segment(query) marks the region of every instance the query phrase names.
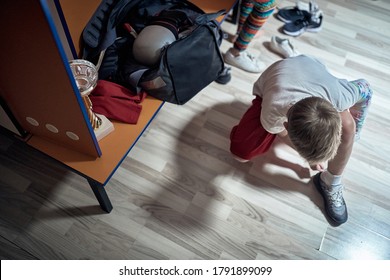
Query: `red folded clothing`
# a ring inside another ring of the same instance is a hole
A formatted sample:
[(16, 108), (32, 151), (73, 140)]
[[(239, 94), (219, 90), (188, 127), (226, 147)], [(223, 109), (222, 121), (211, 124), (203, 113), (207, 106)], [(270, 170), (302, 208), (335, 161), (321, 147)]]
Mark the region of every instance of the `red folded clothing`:
[(140, 104), (146, 98), (146, 93), (143, 91), (137, 94), (134, 93), (128, 89), (118, 84), (104, 80), (99, 80), (96, 87), (89, 96), (92, 103), (94, 112), (106, 116), (107, 118), (116, 120), (131, 124), (136, 124), (139, 118), (142, 108)]

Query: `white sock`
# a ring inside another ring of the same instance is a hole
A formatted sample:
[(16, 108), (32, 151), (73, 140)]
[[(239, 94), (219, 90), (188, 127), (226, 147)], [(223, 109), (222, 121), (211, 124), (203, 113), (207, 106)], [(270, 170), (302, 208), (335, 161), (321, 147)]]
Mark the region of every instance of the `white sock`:
[(341, 183), (341, 179), (342, 175), (334, 175), (327, 170), (323, 172), (322, 172), (320, 176), (321, 180), (328, 186), (333, 186), (340, 185)]

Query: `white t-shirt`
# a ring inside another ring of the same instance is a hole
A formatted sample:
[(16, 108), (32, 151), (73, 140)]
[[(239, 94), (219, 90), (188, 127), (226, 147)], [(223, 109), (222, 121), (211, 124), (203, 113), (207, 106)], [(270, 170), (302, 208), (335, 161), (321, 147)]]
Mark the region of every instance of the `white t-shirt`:
[(260, 119), (264, 129), (273, 134), (281, 133), (284, 129), (283, 123), (287, 121), (287, 112), (290, 107), (301, 99), (314, 96), (323, 98), (327, 100), (340, 112), (350, 108), (359, 100), (360, 96), (358, 88), (344, 79), (339, 79), (330, 74), (324, 65), (319, 61), (314, 58), (303, 55), (284, 59), (276, 62), (266, 69), (255, 83), (253, 89), (253, 94), (259, 96), (263, 99)]

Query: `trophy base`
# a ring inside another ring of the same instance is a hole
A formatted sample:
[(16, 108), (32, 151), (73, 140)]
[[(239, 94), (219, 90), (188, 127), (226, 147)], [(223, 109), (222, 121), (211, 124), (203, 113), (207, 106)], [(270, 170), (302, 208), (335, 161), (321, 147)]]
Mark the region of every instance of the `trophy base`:
[(105, 116), (100, 114), (96, 114), (102, 121), (102, 123), (99, 128), (98, 128), (94, 130), (97, 140), (99, 141), (113, 131), (114, 131), (114, 126), (111, 121), (108, 120)]

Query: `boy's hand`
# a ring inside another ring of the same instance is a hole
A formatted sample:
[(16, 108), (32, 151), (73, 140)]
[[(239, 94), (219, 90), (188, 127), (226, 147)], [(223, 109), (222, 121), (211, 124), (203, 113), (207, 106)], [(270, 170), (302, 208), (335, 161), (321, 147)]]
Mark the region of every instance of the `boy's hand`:
[(319, 164), (310, 165), (310, 168), (313, 170), (320, 171), (322, 171), (320, 172), (325, 171), (325, 163), (317, 163)]

